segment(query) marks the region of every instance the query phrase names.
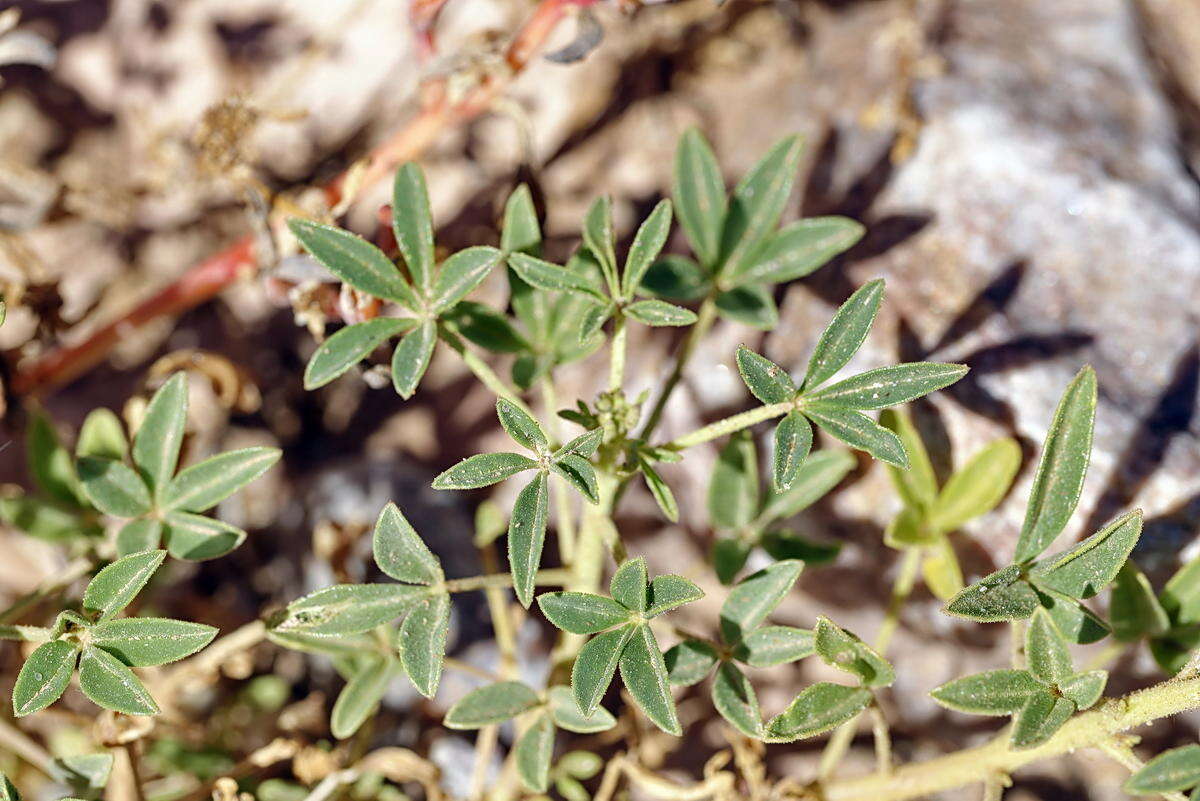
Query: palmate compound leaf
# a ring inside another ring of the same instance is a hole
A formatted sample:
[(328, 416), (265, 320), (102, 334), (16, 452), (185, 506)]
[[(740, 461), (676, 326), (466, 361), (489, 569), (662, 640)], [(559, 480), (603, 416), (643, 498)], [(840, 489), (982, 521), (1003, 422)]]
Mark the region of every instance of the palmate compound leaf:
[(535, 792), (544, 793), (549, 787), (550, 767), (553, 755), (554, 735), (554, 725), (548, 714), (543, 712), (537, 716), (531, 725), (520, 737), (514, 746), (514, 759), (518, 773), (525, 787)]
[(787, 371), (775, 363), (744, 346), (739, 345), (735, 358), (739, 372), (746, 386), (757, 399), (765, 404), (787, 403), (796, 397), (797, 389)]
[(811, 357), (801, 389), (811, 391), (817, 388), (845, 366), (862, 345), (872, 325), (884, 295), (884, 280), (876, 279), (857, 290), (839, 309), (820, 337)]
[(747, 429), (733, 435), (719, 453), (710, 481), (708, 492), (708, 508), (710, 519), (714, 527), (732, 531), (737, 531), (746, 526), (754, 519), (760, 508), (760, 486), (757, 454), (753, 438)]
[(627, 299), (632, 298), (640, 285), (643, 277), (662, 249), (669, 233), (672, 219), (672, 202), (664, 199), (657, 204), (651, 213), (641, 225), (636, 233), (627, 256), (621, 282), (622, 296)]
[(1031, 580), (1040, 587), (1060, 592), (1074, 598), (1081, 599), (1092, 597), (1114, 579), (1139, 539), (1142, 528), (1142, 510), (1135, 510), (1112, 521), (1100, 530), (1065, 552), (1046, 558), (1033, 567), (1030, 573)]
[(699, 130), (693, 127), (688, 129), (681, 137), (677, 146), (674, 161), (672, 193), (678, 218), (693, 251), (701, 263), (710, 268), (715, 265), (720, 244), (721, 229), (727, 206), (725, 187), (715, 156)]
[(453, 490), (464, 490), (485, 487), (503, 480), (523, 471), (538, 468), (538, 462), (519, 454), (506, 452), (478, 454), (466, 458), (436, 477), (432, 485), (434, 489)]
[(630, 611), (612, 599), (588, 593), (568, 591), (543, 593), (538, 598), (538, 603), (542, 612), (553, 625), (564, 631), (577, 634), (588, 634), (601, 632), (628, 621), (630, 617)]
[(839, 627), (827, 618), (819, 616), (813, 637), (813, 647), (822, 660), (832, 667), (851, 673), (866, 687), (887, 687), (895, 681), (895, 673), (890, 663), (853, 634)]
[(827, 433), (856, 449), (864, 451), (880, 461), (904, 469), (908, 468), (908, 460), (902, 444), (895, 434), (856, 410), (825, 403), (812, 402), (804, 404), (803, 413)]
[(15, 716), (22, 717), (38, 711), (48, 706), (58, 699), (67, 688), (78, 657), (78, 651), (74, 644), (61, 640), (54, 640), (40, 644), (24, 663), (15, 681), (12, 699)]
[(112, 619), (97, 624), (90, 629), (90, 643), (110, 653), (126, 665), (133, 667), (147, 667), (165, 664), (185, 658), (207, 646), (219, 632), (216, 628), (198, 623), (170, 619), (137, 617)]
[(151, 506), (151, 495), (141, 477), (132, 469), (120, 461), (91, 457), (82, 457), (77, 463), (80, 482), (88, 499), (101, 511), (117, 517), (130, 518), (149, 512)]
[(418, 309), (420, 305), (413, 291), (391, 260), (373, 244), (354, 234), (336, 227), (298, 218), (288, 219), (288, 228), (308, 253), (343, 282), (368, 295), (394, 301), (412, 310)]
[(430, 590), (426, 587), (389, 583), (385, 584), (349, 584), (335, 585), (315, 591), (289, 604), (281, 619), (272, 626), (273, 630), (285, 634), (301, 634), (327, 636), (338, 636), (358, 634), (369, 631), (398, 617), (429, 596)]
[(872, 697), (870, 690), (859, 687), (851, 687), (825, 682), (820, 682), (810, 686), (800, 693), (785, 710), (767, 722), (764, 740), (768, 742), (791, 742), (798, 739), (814, 736), (834, 728), (852, 719), (870, 704)]
[(812, 427), (806, 418), (796, 410), (787, 414), (775, 428), (772, 479), (773, 487), (777, 492), (789, 489), (799, 475), (801, 468), (811, 449), (813, 436)]
[(101, 707), (131, 715), (152, 715), (159, 713), (159, 708), (146, 688), (130, 669), (114, 656), (106, 651), (94, 646), (84, 646), (79, 663), (80, 687), (86, 696)]
[(909, 402), (956, 382), (969, 371), (967, 365), (924, 362), (888, 366), (867, 371), (821, 389), (807, 393), (803, 396), (810, 402), (859, 410), (873, 410)]
[(1090, 458), (1097, 393), (1096, 376), (1091, 367), (1085, 367), (1076, 376), (1067, 388), (1057, 407), (1046, 438), (1041, 459), (1031, 492), (1026, 515), (1013, 559), (1018, 563), (1032, 560), (1048, 547), (1062, 531), (1078, 503)]
[(166, 508), (194, 512), (206, 511), (258, 478), (277, 462), (281, 455), (280, 449), (264, 447), (252, 447), (221, 453), (183, 470), (170, 481), (162, 493), (162, 505)]
[(372, 548), (376, 563), (385, 574), (397, 580), (411, 584), (430, 585), (439, 583), (445, 578), (437, 556), (432, 553), (395, 504), (389, 502), (380, 513), (374, 530)]
[(84, 610), (94, 614), (102, 621), (125, 607), (137, 595), (150, 579), (166, 557), (166, 551), (159, 550), (134, 554), (117, 560), (99, 571), (86, 587), (82, 601)]
[(720, 242), (720, 271), (729, 275), (736, 275), (742, 263), (775, 228), (785, 207), (793, 185), (803, 144), (801, 137), (793, 135), (778, 141), (737, 185), (731, 195), (723, 223)]
[(548, 474), (540, 470), (535, 477), (518, 495), (513, 507), (508, 530), (508, 554), (514, 591), (522, 606), (528, 608), (532, 601), (537, 571), (540, 564), (545, 539), (549, 507)]
[(1200, 745), (1192, 744), (1163, 752), (1152, 759), (1128, 778), (1122, 788), (1125, 792), (1133, 794), (1155, 794), (1185, 790), (1200, 784)]
[(733, 650), (734, 658), (752, 667), (763, 668), (792, 662), (809, 656), (815, 653), (814, 632), (789, 626), (762, 626), (749, 633)]
[(1040, 609), (1033, 615), (1026, 630), (1025, 651), (1029, 672), (1047, 684), (1057, 685), (1071, 677), (1074, 672), (1067, 642), (1044, 610)]
[(427, 698), (431, 698), (436, 694), (440, 681), (449, 627), (450, 609), (450, 598), (448, 593), (438, 592), (418, 603), (405, 619), (401, 626), (399, 638), (399, 652), (402, 665), (416, 689)]
[(962, 468), (953, 474), (929, 507), (928, 522), (933, 531), (952, 532), (970, 520), (991, 511), (1006, 494), (1020, 466), (1021, 452), (1019, 444), (1013, 438), (1001, 438), (990, 443), (982, 449)]
[(619, 661), (622, 682), (641, 710), (653, 723), (668, 734), (681, 736), (682, 730), (679, 723), (662, 653), (649, 626), (645, 623), (636, 625), (621, 653)]
[(560, 728), (574, 733), (587, 734), (610, 730), (617, 724), (612, 714), (602, 707), (598, 707), (591, 715), (586, 716), (582, 714), (569, 687), (563, 686), (554, 686), (547, 693), (547, 708), (555, 724)]
[(1011, 737), (1012, 746), (1019, 749), (1035, 747), (1049, 740), (1075, 712), (1075, 705), (1070, 699), (1052, 694), (1047, 688), (1030, 696), (1025, 705), (1015, 714)]
[(634, 624), (626, 625), (598, 634), (587, 641), (581, 648), (572, 669), (571, 687), (579, 709), (584, 716), (593, 714), (611, 683), (623, 650), (633, 633)]
[(340, 376), (392, 337), (409, 331), (419, 323), (413, 318), (376, 318), (367, 321), (343, 327), (323, 342), (309, 359), (304, 374), (304, 388), (309, 391), (326, 385)]
[(155, 393), (147, 407), (141, 423), (133, 439), (131, 454), (133, 462), (149, 490), (155, 497), (159, 496), (174, 473), (177, 465), (186, 422), (188, 386), (185, 373), (175, 373)]
[(945, 611), (952, 615), (982, 622), (993, 622), (1015, 620), (1029, 617), (1039, 606), (1038, 596), (1031, 585), (1021, 577), (1019, 566), (1010, 565), (965, 588), (947, 603)]
[(714, 680), (711, 694), (713, 703), (718, 713), (736, 729), (750, 738), (761, 738), (764, 726), (756, 693), (751, 683), (733, 663), (725, 662), (718, 667)]
[(504, 681), (487, 685), (473, 690), (453, 705), (447, 713), (443, 724), (453, 729), (475, 729), (503, 722), (535, 707), (540, 703), (537, 693), (523, 683), (516, 681)]
[(732, 588), (720, 611), (720, 631), (725, 642), (732, 645), (739, 642), (768, 616), (792, 588), (803, 569), (803, 563), (795, 560), (777, 562), (745, 578)]
[(346, 739), (355, 734), (362, 725), (377, 709), (398, 667), (393, 659), (380, 657), (368, 660), (356, 670), (339, 694), (331, 712), (330, 723), (331, 732), (337, 739)]
[(997, 716), (1006, 716), (1020, 711), (1032, 695), (1046, 692), (1046, 687), (1027, 670), (998, 669), (955, 679), (933, 690), (930, 694), (936, 702), (947, 708), (970, 714)]

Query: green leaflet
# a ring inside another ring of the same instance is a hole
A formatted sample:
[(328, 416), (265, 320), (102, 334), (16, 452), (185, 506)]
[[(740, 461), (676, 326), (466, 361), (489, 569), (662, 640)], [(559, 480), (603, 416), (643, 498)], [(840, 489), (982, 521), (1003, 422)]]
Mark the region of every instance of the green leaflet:
[(488, 350), (498, 353), (521, 353), (532, 348), (531, 344), (517, 329), (508, 317), (482, 304), (471, 301), (461, 301), (451, 309), (446, 311), (440, 319), (468, 340)]
[(664, 663), (667, 669), (669, 683), (678, 686), (690, 686), (703, 680), (720, 660), (720, 656), (712, 645), (701, 640), (687, 639), (671, 647), (664, 656)]
[(630, 617), (629, 610), (612, 599), (588, 593), (561, 591), (541, 594), (538, 598), (538, 603), (542, 612), (552, 624), (561, 630), (577, 634), (589, 634), (603, 631), (628, 621)]
[(148, 405), (140, 426), (134, 436), (131, 451), (133, 461), (150, 491), (158, 498), (176, 469), (186, 422), (188, 388), (186, 374), (181, 372), (173, 375), (157, 390)]
[(929, 528), (919, 509), (911, 507), (905, 507), (889, 522), (884, 534), (884, 542), (890, 547), (900, 549), (910, 547), (931, 546), (945, 538)]
[(791, 589), (803, 568), (803, 563), (798, 561), (781, 561), (767, 567), (740, 581), (731, 591), (721, 609), (720, 618), (720, 627), (723, 638), (728, 643), (738, 643), (745, 634), (758, 626), (782, 600)]
[(502, 453), (477, 454), (464, 459), (438, 476), (432, 484), (434, 489), (453, 490), (475, 489), (496, 483), (520, 472), (539, 467), (536, 461), (515, 453), (501, 452)]
[(1147, 578), (1132, 561), (1127, 561), (1120, 570), (1113, 586), (1109, 607), (1109, 614), (1114, 637), (1121, 642), (1132, 642), (1145, 637), (1155, 637), (1164, 633), (1170, 628), (1170, 619), (1154, 593)]
[(948, 538), (943, 536), (933, 545), (928, 548), (922, 560), (922, 576), (930, 592), (940, 600), (948, 602), (964, 588), (962, 573), (954, 547)]
[(895, 673), (890, 663), (853, 634), (839, 627), (827, 618), (819, 616), (813, 638), (813, 647), (822, 660), (831, 666), (857, 676), (864, 687), (889, 687), (895, 680)]
[(442, 312), (452, 307), (478, 286), (488, 274), (504, 258), (500, 250), (486, 246), (474, 246), (455, 253), (445, 260), (440, 268), (433, 287), (433, 312)]
[(114, 760), (113, 753), (97, 753), (68, 755), (54, 760), (52, 771), (53, 778), (68, 785), (72, 791), (85, 798), (94, 797), (104, 789), (110, 777)]
[(1141, 794), (1152, 794), (1185, 790), (1200, 783), (1200, 745), (1192, 744), (1162, 752), (1129, 777), (1122, 788), (1126, 793)]
[(148, 512), (151, 507), (151, 497), (146, 485), (134, 470), (119, 461), (83, 456), (77, 463), (81, 484), (89, 500), (101, 511), (117, 517), (131, 518)]
[(1088, 644), (1104, 638), (1109, 632), (1109, 627), (1104, 621), (1077, 600), (1058, 592), (1043, 588), (1034, 589), (1040, 606), (1047, 611), (1058, 630), (1070, 641), (1079, 644)]
[(118, 532), (116, 542), (118, 556), (125, 556), (143, 551), (159, 549), (162, 539), (163, 525), (160, 521), (149, 518), (140, 518), (127, 522)]
[(909, 402), (960, 380), (969, 371), (965, 365), (924, 362), (917, 362), (883, 367), (867, 371), (805, 395), (808, 402), (846, 407), (850, 409), (873, 410)]
[(1174, 619), (1181, 623), (1191, 623), (1200, 621), (1200, 558), (1194, 558), (1179, 569), (1166, 584), (1160, 597), (1164, 610)]
[(540, 703), (537, 693), (521, 682), (504, 680), (473, 690), (453, 705), (447, 713), (443, 724), (454, 729), (474, 729), (503, 722), (535, 707)]
[(276, 631), (287, 634), (348, 635), (369, 631), (396, 618), (422, 599), (427, 597), (430, 591), (423, 587), (395, 584), (344, 584), (328, 587), (311, 593), (289, 604), (282, 619), (272, 627)]
[(82, 424), (76, 444), (76, 457), (88, 456), (118, 460), (123, 460), (128, 450), (128, 445), (122, 424), (116, 414), (107, 408), (98, 408), (89, 413)]
[(43, 414), (34, 412), (31, 416), (26, 436), (26, 445), (30, 471), (37, 486), (47, 495), (54, 500), (74, 507), (79, 505), (81, 498), (77, 479), (70, 455), (59, 441), (51, 421)]
[(80, 657), (79, 668), (80, 687), (86, 696), (101, 707), (131, 715), (153, 715), (161, 711), (144, 686), (131, 670), (109, 653), (97, 647), (85, 646)]
[(1076, 674), (1060, 683), (1059, 688), (1064, 696), (1073, 702), (1078, 710), (1085, 710), (1095, 705), (1101, 697), (1107, 681), (1107, 671), (1101, 670), (1094, 670), (1083, 673)]
[(545, 538), (549, 506), (547, 472), (539, 472), (535, 477), (519, 494), (514, 504), (508, 530), (508, 554), (514, 591), (521, 604), (527, 609), (532, 601), (537, 571), (540, 564)]
[[(21, 796), (15, 787), (7, 777), (2, 773), (0, 773), (0, 801), (21, 801)], [(0, 323), (3, 323), (4, 309), (4, 303), (0, 300)]]
[(618, 294), (619, 284), (617, 277), (617, 266), (614, 245), (614, 233), (612, 221), (610, 198), (601, 195), (594, 200), (586, 214), (582, 232), (584, 245), (599, 264), (600, 269), (614, 295)]
[(542, 242), (542, 237), (536, 211), (529, 187), (522, 182), (510, 195), (506, 203), (501, 238), (501, 248), (505, 253), (522, 252), (537, 256)]
[(991, 622), (1022, 619), (1030, 616), (1039, 606), (1038, 597), (1029, 583), (1020, 577), (1020, 569), (1016, 566), (1008, 566), (965, 588), (947, 603), (945, 610), (949, 614), (982, 622)]
[(391, 365), (393, 385), (396, 392), (404, 399), (410, 399), (414, 393), (429, 364), (437, 339), (437, 326), (433, 320), (425, 320), (412, 330), (403, 336), (393, 353)]
[(672, 193), (680, 222), (693, 251), (702, 263), (710, 268), (715, 266), (720, 242), (721, 228), (726, 210), (726, 194), (719, 167), (711, 149), (701, 133), (694, 127), (688, 129), (680, 138), (675, 155)]
[(845, 217), (830, 216), (804, 219), (790, 224), (766, 238), (738, 267), (730, 277), (734, 285), (749, 283), (771, 284), (788, 282), (810, 274), (834, 257), (848, 249), (860, 240), (865, 230), (862, 225)]
[(824, 682), (820, 682), (810, 686), (800, 693), (785, 710), (768, 722), (764, 739), (768, 742), (788, 742), (816, 735), (836, 727), (853, 718), (870, 704), (872, 697), (870, 690)]
[(1120, 517), (1066, 552), (1047, 558), (1035, 565), (1030, 574), (1033, 581), (1040, 587), (1054, 590), (1078, 599), (1089, 598), (1095, 595), (1114, 579), (1140, 537), (1142, 526), (1142, 514), (1139, 509)]
[(1058, 405), (1048, 431), (1014, 558), (1015, 562), (1027, 562), (1040, 554), (1058, 537), (1078, 503), (1090, 458), (1097, 393), (1096, 376), (1091, 367), (1084, 367), (1070, 383)]
[[(627, 316), (645, 325), (655, 327), (675, 327), (691, 325), (697, 321), (697, 317), (695, 313), (689, 310), (661, 300), (651, 299), (637, 301), (626, 306), (624, 311)], [(591, 331), (584, 331), (580, 339), (585, 339)], [(596, 325), (591, 330), (595, 330), (600, 326)]]
[(1066, 641), (1044, 610), (1039, 609), (1033, 616), (1026, 629), (1025, 648), (1029, 672), (1047, 684), (1057, 685), (1069, 678), (1074, 672)]
[(69, 541), (82, 536), (99, 536), (102, 532), (97, 524), (83, 519), (79, 513), (56, 502), (45, 500), (29, 495), (19, 495), (12, 497), (0, 497), (0, 519), (26, 534), (41, 539), (53, 542)]
[(641, 614), (646, 612), (648, 592), (648, 577), (645, 558), (640, 557), (624, 561), (610, 579), (610, 594), (614, 601), (631, 611)]
[(799, 474), (802, 466), (810, 451), (813, 437), (812, 429), (807, 419), (797, 411), (792, 411), (785, 416), (776, 427), (774, 434), (774, 448), (772, 478), (775, 491), (783, 491), (790, 488)]
[(789, 136), (777, 142), (738, 184), (732, 193), (723, 223), (720, 248), (720, 273), (736, 275), (743, 261), (776, 226), (785, 207), (793, 185), (802, 149), (802, 139), (798, 136)]
[(586, 716), (582, 714), (569, 687), (563, 686), (554, 686), (548, 692), (547, 708), (554, 722), (558, 727), (568, 731), (584, 734), (606, 731), (615, 726), (616, 721), (612, 714), (600, 706), (590, 715)]
[(252, 447), (222, 453), (183, 470), (168, 484), (162, 494), (162, 505), (167, 509), (175, 509), (194, 512), (202, 512), (209, 509), (259, 477), (278, 461), (282, 452), (276, 448)]
[(22, 717), (38, 711), (48, 706), (60, 697), (66, 689), (75, 667), (78, 654), (76, 646), (66, 641), (54, 640), (40, 644), (24, 663), (15, 681), (12, 699), (15, 716)]
[(759, 484), (757, 455), (753, 438), (747, 429), (733, 435), (719, 453), (710, 481), (708, 493), (708, 509), (711, 522), (717, 528), (736, 531), (749, 524), (755, 517), (759, 509)]
[(804, 414), (825, 431), (850, 446), (863, 451), (888, 464), (907, 469), (908, 459), (900, 440), (894, 433), (857, 411), (826, 403), (811, 402), (802, 407)]
[(650, 583), (645, 614), (646, 618), (652, 618), (685, 604), (699, 599), (704, 596), (703, 591), (692, 582), (681, 576), (668, 574), (655, 577)]
[(141, 590), (150, 579), (166, 557), (166, 552), (160, 550), (140, 553), (121, 558), (101, 569), (86, 587), (82, 600), (83, 609), (94, 614), (101, 620), (108, 618), (125, 607)]
[(766, 332), (777, 326), (779, 322), (778, 310), (771, 292), (766, 287), (759, 285), (746, 285), (722, 292), (716, 297), (715, 306), (722, 316), (728, 319)]
[(1001, 438), (990, 443), (973, 456), (967, 464), (951, 476), (930, 507), (928, 520), (930, 527), (939, 532), (949, 532), (957, 529), (969, 520), (991, 511), (1006, 494), (1020, 466), (1021, 458), (1020, 446), (1012, 438)]
[(507, 258), (507, 262), (522, 280), (535, 287), (549, 291), (560, 291), (580, 295), (598, 303), (604, 300), (598, 291), (594, 282), (566, 268), (523, 253), (511, 253)]
[(731, 584), (745, 565), (752, 548), (751, 543), (736, 537), (724, 537), (716, 539), (711, 548), (710, 559), (720, 582), (724, 584)]
[(549, 441), (539, 424), (525, 412), (508, 400), (502, 398), (497, 401), (496, 406), (497, 414), (502, 426), (511, 438), (527, 449), (540, 453), (547, 451), (549, 447)]
[(597, 635), (588, 640), (581, 648), (572, 669), (571, 684), (573, 693), (580, 711), (584, 716), (593, 714), (611, 683), (623, 650), (633, 633), (634, 625), (629, 624)]
[(999, 669), (973, 675), (951, 681), (930, 692), (933, 699), (943, 706), (964, 713), (995, 716), (1003, 716), (1016, 713), (1023, 708), (1029, 697), (1037, 693), (1045, 693), (1046, 687), (1025, 670)]
[(807, 657), (815, 653), (813, 632), (788, 626), (765, 626), (756, 629), (745, 636), (733, 651), (734, 658), (752, 667), (763, 668), (791, 662)]
[(674, 496), (669, 487), (654, 468), (650, 461), (639, 451), (638, 456), (639, 466), (647, 486), (663, 514), (672, 522), (678, 522), (678, 507)]
[(514, 756), (518, 774), (526, 787), (535, 792), (545, 792), (549, 786), (550, 764), (553, 756), (554, 734), (554, 726), (547, 714), (540, 714), (526, 731), (520, 737), (514, 747)]
[(176, 510), (167, 513), (164, 519), (164, 543), (168, 551), (174, 558), (196, 561), (218, 558), (239, 547), (246, 537), (246, 532), (221, 521), (188, 512)]
[(431, 699), (436, 693), (440, 680), (449, 626), (450, 600), (448, 593), (439, 592), (419, 603), (406, 618), (401, 627), (399, 638), (399, 651), (402, 665), (418, 692)]
[(739, 346), (736, 353), (736, 361), (740, 375), (752, 394), (764, 404), (772, 404), (788, 402), (795, 398), (797, 390), (792, 380), (786, 371), (778, 365), (744, 346)]
[(841, 550), (841, 543), (818, 542), (788, 530), (773, 529), (763, 532), (760, 543), (765, 551), (775, 560), (800, 560), (809, 565), (825, 564), (834, 560)]
[(633, 631), (620, 656), (619, 664), (623, 683), (643, 713), (658, 727), (669, 734), (681, 737), (682, 731), (676, 713), (675, 703), (670, 691), (667, 670), (656, 640), (648, 625), (642, 624), (633, 627)]
[(906, 506), (917, 510), (928, 510), (933, 504), (938, 495), (938, 483), (926, 447), (908, 412), (902, 409), (887, 409), (882, 412), (879, 419), (881, 425), (896, 433), (909, 459), (909, 468), (905, 470), (889, 464), (888, 471), (897, 492)]
[(756, 694), (752, 685), (742, 672), (733, 664), (727, 662), (721, 664), (717, 670), (711, 693), (713, 703), (718, 713), (739, 731), (749, 737), (758, 739), (762, 737), (763, 725), (761, 714)]
[(551, 471), (558, 475), (575, 487), (577, 491), (593, 504), (599, 504), (599, 486), (595, 471), (589, 462), (581, 456), (569, 453), (550, 465)]
[(90, 644), (109, 652), (127, 666), (142, 667), (162, 665), (187, 657), (208, 645), (215, 637), (218, 632), (217, 628), (197, 623), (172, 619), (139, 617), (105, 620), (90, 629)]
[(1046, 690), (1032, 695), (1014, 718), (1011, 740), (1015, 748), (1030, 748), (1044, 743), (1057, 732), (1075, 711), (1075, 704), (1065, 697), (1055, 697)]
[(324, 386), (340, 376), (368, 355), (384, 342), (396, 335), (412, 329), (418, 322), (412, 318), (378, 318), (344, 327), (325, 340), (310, 357), (304, 373), (304, 389), (311, 390)]
[(343, 282), (369, 295), (393, 301), (416, 311), (420, 305), (411, 288), (391, 261), (382, 251), (362, 238), (337, 227), (297, 218), (290, 218), (287, 226), (307, 252)]
[(393, 675), (395, 664), (391, 659), (371, 659), (353, 675), (339, 694), (331, 712), (330, 725), (332, 734), (339, 739), (345, 739), (353, 735), (378, 707)]
[(642, 293), (671, 300), (682, 301), (692, 301), (703, 297), (709, 292), (710, 278), (703, 268), (694, 261), (683, 256), (667, 254), (653, 264), (643, 279), (639, 289)]
[[(622, 296), (626, 299), (633, 298), (645, 274), (662, 249), (669, 233), (672, 219), (672, 206), (670, 201), (664, 199), (658, 203), (637, 231), (627, 256), (621, 282)], [(691, 315), (694, 322), (696, 315)]]
[(389, 502), (380, 513), (374, 530), (372, 548), (376, 563), (385, 574), (397, 580), (411, 584), (430, 585), (440, 583), (445, 578), (440, 563), (406, 519), (394, 503)]
[(794, 516), (828, 493), (854, 468), (856, 461), (852, 453), (837, 449), (824, 449), (810, 454), (802, 464), (799, 471), (790, 488), (786, 490), (770, 492), (760, 517), (764, 521), (784, 519)]
[(428, 290), (433, 281), (434, 263), (434, 240), (430, 207), (424, 176), (419, 166), (411, 162), (403, 165), (396, 173), (393, 185), (392, 220), (393, 232), (414, 284), (421, 290)]
[(884, 295), (884, 280), (876, 279), (857, 290), (839, 309), (820, 337), (813, 353), (801, 388), (807, 392), (817, 388), (845, 366), (862, 345), (873, 323)]

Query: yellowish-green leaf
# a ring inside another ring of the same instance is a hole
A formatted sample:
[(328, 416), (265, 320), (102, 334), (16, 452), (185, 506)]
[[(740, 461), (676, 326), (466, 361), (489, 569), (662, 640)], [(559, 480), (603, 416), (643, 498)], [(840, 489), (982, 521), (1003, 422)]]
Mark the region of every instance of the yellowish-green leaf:
[(993, 441), (982, 449), (961, 469), (952, 475), (930, 508), (928, 519), (930, 527), (939, 532), (949, 532), (957, 529), (969, 520), (991, 511), (1006, 494), (1020, 466), (1021, 450), (1017, 442), (1009, 437)]
[(928, 452), (917, 428), (906, 410), (901, 408), (883, 410), (879, 420), (880, 424), (897, 434), (909, 458), (909, 468), (905, 470), (889, 465), (888, 472), (897, 491), (905, 505), (924, 511), (930, 508), (938, 494), (938, 484)]
[(451, 729), (475, 729), (503, 722), (535, 707), (540, 703), (537, 693), (523, 683), (516, 681), (504, 681), (487, 685), (473, 690), (454, 704), (446, 714), (444, 724)]
[(128, 445), (122, 423), (115, 413), (106, 408), (98, 408), (89, 413), (82, 424), (76, 444), (76, 457), (88, 456), (118, 460), (123, 460), (128, 450)]
[(13, 709), (16, 717), (22, 717), (38, 711), (50, 705), (61, 696), (67, 687), (76, 664), (78, 653), (75, 645), (64, 640), (53, 640), (39, 645), (24, 663), (15, 681), (13, 693)]

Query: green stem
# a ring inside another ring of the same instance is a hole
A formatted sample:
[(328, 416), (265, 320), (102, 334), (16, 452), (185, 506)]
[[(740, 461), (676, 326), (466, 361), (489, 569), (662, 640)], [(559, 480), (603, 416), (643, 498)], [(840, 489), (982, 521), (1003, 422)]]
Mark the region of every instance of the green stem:
[[(907, 548), (904, 552), (898, 573), (894, 580), (887, 610), (876, 637), (874, 648), (881, 655), (885, 655), (898, 624), (901, 611), (912, 591), (920, 564), (921, 548)], [(818, 775), (822, 782), (830, 778), (843, 758), (857, 729), (857, 716), (842, 725), (831, 735), (822, 754), (818, 769)]]
[(754, 425), (760, 422), (785, 415), (795, 408), (795, 404), (791, 401), (761, 406), (718, 421), (691, 432), (663, 446), (676, 450), (681, 450), (716, 439)]
[(442, 339), (458, 353), (466, 366), (492, 393), (511, 402), (533, 418), (533, 412), (519, 396), (517, 390), (508, 384), (477, 354), (468, 348), (459, 336), (444, 322), (440, 328)]
[[(510, 587), (514, 584), (510, 573), (499, 573), (497, 574), (483, 575), (446, 581), (444, 585), (445, 590), (450, 593), (457, 593), (497, 587), (501, 588)], [(566, 586), (574, 577), (570, 570), (559, 568), (538, 571), (535, 577), (535, 584), (539, 586)]]
[(615, 316), (612, 336), (610, 344), (610, 363), (609, 390), (615, 393), (620, 391), (623, 386), (626, 362), (627, 340), (627, 324), (626, 319), (622, 311), (618, 310)]
[(51, 630), (43, 627), (20, 625), (0, 625), (0, 639), (30, 642), (42, 642), (49, 641), (51, 637)]
[[(551, 483), (560, 558), (564, 565), (569, 566), (573, 563), (576, 539), (575, 521), (570, 492), (565, 480), (556, 475), (551, 475)], [(553, 439), (552, 446), (556, 448), (561, 439), (560, 420), (555, 413), (558, 407), (557, 394), (549, 373), (544, 373), (539, 382), (548, 435)]]
[(942, 757), (901, 766), (889, 773), (830, 782), (823, 785), (823, 801), (905, 801), (985, 781), (997, 774), (1007, 775), (1028, 764), (1089, 747), (1104, 747), (1117, 734), (1159, 719), (1200, 707), (1200, 677), (1192, 676), (1185, 679), (1173, 679), (1118, 699), (1110, 699), (1093, 710), (1075, 716), (1044, 744), (1035, 748), (1015, 749), (1011, 746), (1007, 732), (981, 746), (962, 750)]
[(698, 344), (712, 327), (716, 317), (715, 295), (710, 294), (702, 303), (697, 313), (698, 318), (689, 331), (688, 335), (678, 350), (673, 368), (662, 388), (639, 435), (639, 439), (648, 440), (660, 421), (671, 395), (681, 379)]

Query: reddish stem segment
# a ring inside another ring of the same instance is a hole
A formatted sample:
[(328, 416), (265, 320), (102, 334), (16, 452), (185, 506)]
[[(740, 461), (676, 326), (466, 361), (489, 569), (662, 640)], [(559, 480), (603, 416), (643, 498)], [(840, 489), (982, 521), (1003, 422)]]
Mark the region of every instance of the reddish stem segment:
[[(11, 388), (17, 395), (37, 395), (61, 386), (102, 361), (129, 332), (161, 316), (182, 313), (208, 300), (243, 275), (252, 275), (258, 268), (252, 237), (248, 236), (190, 269), (183, 276), (115, 321), (101, 328), (77, 345), (56, 348), (16, 375)], [(367, 187), (385, 178), (398, 164), (421, 154), (447, 126), (467, 121), (486, 111), (500, 91), (529, 63), (571, 6), (588, 6), (597, 0), (542, 0), (511, 42), (505, 56), (509, 74), (488, 76), (453, 104), (448, 101), (445, 78), (437, 78), (422, 87), (422, 109), (416, 118), (371, 152), (360, 186)], [(324, 188), (331, 206), (341, 200), (348, 173), (340, 174)], [(442, 3), (428, 2), (425, 10), (433, 20)]]

